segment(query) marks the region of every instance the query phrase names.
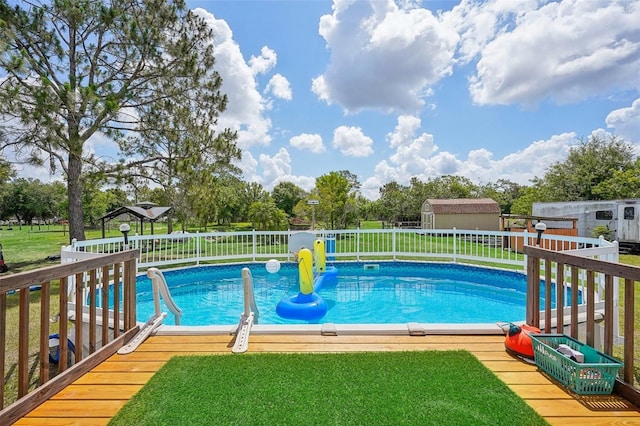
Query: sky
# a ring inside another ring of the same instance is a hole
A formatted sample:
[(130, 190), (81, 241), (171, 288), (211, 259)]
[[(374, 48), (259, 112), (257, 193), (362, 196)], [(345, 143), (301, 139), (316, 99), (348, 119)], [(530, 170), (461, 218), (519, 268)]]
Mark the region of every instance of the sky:
[[(549, 166), (565, 159), (570, 148), (594, 135), (622, 137), (640, 153), (640, 1), (547, 0), (434, 1), (394, 0), (187, 0), (187, 5), (206, 20), (213, 30), (216, 68), (223, 80), (222, 91), (228, 95), (228, 109), (220, 115), (218, 126), (237, 130), (244, 180), (258, 182), (270, 191), (278, 182), (291, 181), (306, 190), (312, 189), (318, 176), (345, 169), (358, 176), (363, 196), (376, 200), (381, 185), (393, 181), (406, 186), (413, 176), (425, 181), (445, 175), (465, 176), (478, 185), (505, 179), (529, 186), (533, 177), (542, 177)], [(109, 150), (109, 144), (96, 140), (90, 148), (99, 153)], [(37, 173), (33, 170), (23, 170), (22, 174)]]

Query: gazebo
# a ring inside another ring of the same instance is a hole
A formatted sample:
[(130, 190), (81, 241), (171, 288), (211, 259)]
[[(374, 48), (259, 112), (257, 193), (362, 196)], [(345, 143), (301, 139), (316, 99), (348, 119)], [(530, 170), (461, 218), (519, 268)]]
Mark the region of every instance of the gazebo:
[(105, 222), (112, 219), (125, 214), (136, 217), (140, 221), (141, 229), (140, 235), (142, 235), (144, 229), (143, 225), (145, 220), (149, 221), (151, 225), (151, 234), (154, 235), (154, 230), (153, 225), (158, 219), (167, 214), (171, 207), (158, 207), (155, 203), (147, 202), (142, 202), (132, 206), (124, 206), (106, 214), (106, 215), (100, 218), (102, 226), (102, 238), (105, 238)]

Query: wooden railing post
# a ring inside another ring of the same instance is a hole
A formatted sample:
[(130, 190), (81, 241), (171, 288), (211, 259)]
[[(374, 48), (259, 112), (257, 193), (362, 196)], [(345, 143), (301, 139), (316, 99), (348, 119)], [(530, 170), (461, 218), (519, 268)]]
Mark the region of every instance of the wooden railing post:
[(18, 358), (21, 362), (18, 363), (18, 398), (22, 397), (28, 393), (29, 377), (28, 378), (29, 368), (28, 362), (29, 357), (29, 287), (23, 287), (19, 293), (19, 304), (20, 308), (19, 313), (19, 325)]
[(606, 353), (613, 353), (614, 329), (614, 316), (617, 312), (614, 305), (615, 296), (614, 293), (614, 277), (610, 275), (605, 275), (605, 311), (609, 314), (605, 317), (604, 342), (604, 349)]
[(526, 323), (539, 328), (539, 319), (540, 279), (540, 258), (533, 256), (529, 256), (527, 260), (527, 269), (529, 272), (527, 276), (526, 314)]
[(556, 324), (557, 330), (564, 330), (564, 313), (565, 297), (564, 274), (564, 264), (560, 263), (557, 263), (556, 270)]
[(590, 346), (594, 346), (595, 338), (595, 272), (592, 270), (587, 270), (587, 304), (586, 327), (586, 343)]
[[(63, 276), (60, 280), (60, 286), (59, 303), (60, 307), (59, 328), (59, 360), (68, 360), (68, 319), (69, 321), (68, 311), (66, 308), (68, 305), (68, 278)], [(62, 362), (58, 361), (58, 371), (63, 372), (67, 367), (67, 362)]]
[(0, 409), (4, 408), (4, 397), (5, 373), (4, 375), (5, 368), (5, 364), (6, 350), (5, 346), (6, 338), (6, 316), (7, 306), (6, 293), (2, 292), (0, 294), (0, 342), (3, 344), (0, 344), (0, 372), (4, 372), (0, 377)]
[(124, 262), (124, 269), (123, 277), (124, 287), (124, 309), (125, 321), (124, 325), (125, 331), (133, 328), (136, 324), (136, 290), (135, 275), (136, 269), (135, 259)]
[(549, 259), (545, 259), (545, 304), (544, 308), (545, 314), (545, 333), (551, 333), (552, 307), (552, 261)]
[(579, 288), (579, 270), (576, 266), (572, 266), (571, 271), (571, 293), (572, 297), (571, 306), (571, 324), (570, 329), (571, 337), (578, 338), (578, 310)]
[(39, 384), (41, 385), (49, 380), (49, 347), (48, 343), (49, 339), (50, 321), (50, 282), (46, 282), (41, 285), (40, 308), (40, 333), (39, 374)]
[[(102, 279), (101, 283), (102, 289), (102, 296), (101, 294), (102, 301), (101, 305), (102, 311), (102, 324), (109, 324), (109, 266), (107, 265), (102, 267)], [(102, 347), (107, 343), (109, 336), (109, 327), (102, 327), (101, 346)], [(116, 327), (116, 323), (114, 323), (114, 329), (119, 327)]]
[(635, 311), (635, 294), (634, 281), (631, 279), (625, 279), (625, 284), (624, 295), (625, 295), (624, 306), (624, 381), (633, 384), (634, 380), (634, 333)]
[(120, 290), (121, 264), (117, 263), (113, 265), (113, 280), (114, 284), (113, 293), (114, 304), (113, 309), (113, 322), (114, 326), (113, 330), (115, 339), (120, 335)]

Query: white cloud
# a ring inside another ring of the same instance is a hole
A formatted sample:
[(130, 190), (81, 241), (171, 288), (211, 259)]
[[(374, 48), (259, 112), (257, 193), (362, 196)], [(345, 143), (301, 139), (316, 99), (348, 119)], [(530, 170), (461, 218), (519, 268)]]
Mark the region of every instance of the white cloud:
[(432, 154), (436, 152), (438, 148), (434, 143), (433, 135), (425, 133), (416, 136), (416, 132), (420, 127), (421, 121), (418, 117), (412, 116), (400, 116), (394, 132), (387, 135), (387, 139), (391, 147), (396, 149), (395, 153), (389, 157), (390, 161), (398, 167), (398, 173), (404, 180), (413, 175), (423, 174), (425, 170), (433, 167), (433, 160), (428, 159)]
[[(272, 191), (274, 186), (281, 182), (292, 182), (308, 192), (315, 187), (315, 178), (307, 176), (295, 176), (291, 174), (291, 158), (289, 153), (285, 148), (281, 148), (275, 155), (271, 156), (264, 154), (259, 155), (259, 163), (262, 168), (263, 172), (259, 177), (254, 172), (254, 177), (253, 181), (261, 183), (266, 190)], [(246, 170), (245, 175), (246, 178)]]
[(467, 160), (462, 163), (463, 175), (477, 182), (494, 182), (500, 179), (507, 179), (523, 185), (530, 185), (532, 179), (537, 176), (541, 177), (545, 174), (548, 167), (559, 161), (563, 161), (567, 157), (570, 147), (578, 143), (575, 133), (565, 133), (556, 135), (547, 140), (535, 141), (524, 149), (508, 155), (495, 161), (492, 153), (485, 149), (472, 151), (468, 155)]
[(630, 107), (615, 110), (608, 114), (605, 120), (606, 123), (609, 128), (615, 128), (617, 134), (628, 142), (640, 144), (640, 97), (634, 101)]
[(285, 77), (280, 74), (275, 74), (270, 80), (265, 89), (265, 93), (272, 93), (275, 97), (289, 101), (292, 100), (292, 90), (289, 81)]
[[(476, 66), (476, 74), (470, 78), (470, 91), (474, 101), (479, 104), (512, 104), (533, 105), (549, 97), (559, 103), (575, 102), (616, 89), (640, 89), (640, 32), (637, 27), (640, 20), (640, 2), (619, 1), (601, 2), (586, 0), (564, 0), (559, 2), (551, 2), (535, 10), (529, 10), (517, 16), (512, 27), (504, 27), (499, 34), (482, 48), (481, 57)], [(467, 57), (474, 53), (474, 48), (463, 45), (462, 57)]]
[(266, 47), (262, 48), (260, 56), (256, 57), (252, 56), (248, 65), (244, 58), (237, 43), (233, 38), (233, 34), (226, 21), (217, 18), (211, 13), (203, 9), (195, 9), (194, 12), (201, 16), (214, 31), (214, 55), (216, 59), (216, 69), (223, 79), (222, 90), (228, 97), (227, 109), (219, 116), (218, 125), (219, 129), (229, 128), (238, 132), (238, 147), (243, 148), (248, 148), (255, 145), (268, 145), (272, 141), (269, 132), (271, 128), (271, 120), (265, 115), (269, 107), (268, 102), (261, 96), (256, 79), (256, 74), (262, 74), (272, 69), (276, 62), (277, 58), (274, 51)]
[(305, 133), (295, 136), (290, 139), (290, 145), (298, 149), (303, 150), (307, 150), (313, 153), (321, 153), (327, 151), (323, 143), (321, 136), (318, 134), (303, 134)]
[(506, 32), (511, 24), (521, 16), (530, 11), (538, 8), (538, 0), (490, 0), (483, 2), (477, 2), (469, 0), (462, 0), (459, 4), (453, 7), (451, 11), (445, 12), (442, 16), (443, 22), (452, 27), (459, 33), (460, 39), (456, 55), (458, 62), (464, 64), (469, 62), (479, 55), (487, 44), (493, 40), (499, 34)]
[(265, 154), (261, 154), (259, 157), (259, 162), (263, 169), (263, 175), (266, 182), (270, 182), (276, 179), (277, 177), (291, 174), (291, 158), (288, 151), (284, 148), (282, 148), (273, 156), (269, 156)]
[(407, 186), (413, 176), (424, 182), (445, 175), (457, 175), (466, 177), (475, 183), (495, 182), (499, 179), (506, 179), (524, 185), (530, 185), (533, 178), (543, 176), (550, 165), (565, 160), (571, 146), (579, 143), (574, 132), (551, 136), (548, 140), (535, 141), (524, 149), (508, 155), (500, 159), (493, 159), (493, 153), (486, 149), (473, 150), (468, 153), (466, 159), (462, 159), (447, 151), (438, 151), (438, 147), (433, 142), (433, 136), (426, 133), (416, 136), (419, 126), (419, 119), (415, 117), (401, 116), (394, 132), (387, 136), (390, 145), (396, 146), (396, 151), (386, 160), (382, 160), (375, 166), (374, 175), (364, 180), (361, 189), (364, 196), (376, 200), (379, 196), (379, 188), (389, 182), (394, 181)]
[(254, 74), (254, 75), (261, 74), (265, 74), (269, 71), (276, 65), (277, 61), (277, 57), (276, 52), (266, 46), (263, 46), (261, 50), (261, 56), (251, 56), (249, 61), (249, 65)]
[(344, 156), (359, 157), (366, 157), (373, 154), (372, 143), (373, 145), (373, 140), (369, 137), (364, 135), (361, 128), (356, 127), (340, 126), (334, 130), (333, 139), (333, 147), (339, 150)]
[(243, 150), (241, 160), (234, 160), (233, 164), (242, 170), (244, 180), (251, 182), (255, 182), (262, 183), (263, 179), (259, 175), (257, 171), (258, 166), (258, 162), (248, 150)]
[(408, 3), (400, 7), (391, 0), (382, 1), (378, 0), (362, 1), (334, 0), (333, 14), (321, 16), (319, 31), (331, 53), (331, 61), (324, 73), (313, 80), (312, 89), (317, 96), (329, 104), (338, 103), (346, 112), (356, 112), (367, 108), (384, 110), (415, 111), (423, 107), (431, 85), (452, 72), (451, 67), (458, 36), (454, 30), (437, 19), (429, 10), (416, 7)]

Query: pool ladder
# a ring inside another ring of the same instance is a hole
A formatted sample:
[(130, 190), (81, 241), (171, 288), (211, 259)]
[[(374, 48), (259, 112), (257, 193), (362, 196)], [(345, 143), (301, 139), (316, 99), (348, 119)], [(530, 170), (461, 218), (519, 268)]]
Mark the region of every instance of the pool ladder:
[(235, 342), (231, 352), (235, 353), (242, 353), (248, 351), (248, 341), (252, 325), (258, 322), (259, 312), (255, 300), (253, 280), (250, 268), (244, 267), (241, 272), (243, 280), (244, 300), (244, 311), (241, 316), (239, 324), (236, 333)]
[(155, 313), (140, 329), (136, 336), (124, 346), (118, 350), (118, 354), (127, 354), (132, 352), (150, 336), (162, 323), (167, 314), (161, 311), (160, 298), (161, 296), (170, 311), (174, 314), (176, 325), (180, 325), (182, 311), (176, 304), (171, 295), (165, 278), (162, 272), (156, 268), (149, 268), (146, 275), (152, 280), (152, 290), (154, 301)]

